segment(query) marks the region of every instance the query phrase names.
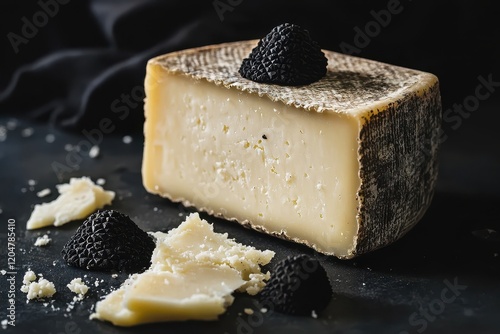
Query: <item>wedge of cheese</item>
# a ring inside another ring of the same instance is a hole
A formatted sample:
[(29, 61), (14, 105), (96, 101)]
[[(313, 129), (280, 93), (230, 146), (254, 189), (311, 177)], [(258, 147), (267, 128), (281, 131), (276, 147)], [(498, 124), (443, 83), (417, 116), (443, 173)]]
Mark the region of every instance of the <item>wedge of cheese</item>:
[(292, 87), (258, 83), (242, 78), (238, 73), (239, 66), (258, 41), (252, 40), (203, 47), (158, 56), (148, 62), (145, 83), (145, 142), (142, 172), (144, 187), (150, 192), (269, 234), (307, 245), (323, 253), (343, 258), (350, 258), (385, 246), (401, 238), (422, 218), (432, 199), (438, 172), (438, 142), (441, 120), (441, 105), (438, 78), (432, 74), (324, 50), (328, 63), (327, 76), (309, 85)]

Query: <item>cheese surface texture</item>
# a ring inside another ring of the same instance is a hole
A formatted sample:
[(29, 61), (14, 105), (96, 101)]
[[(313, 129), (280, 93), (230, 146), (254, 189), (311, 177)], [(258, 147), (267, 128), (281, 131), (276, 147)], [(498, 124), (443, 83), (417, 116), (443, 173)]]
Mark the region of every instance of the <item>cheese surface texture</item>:
[(60, 226), (74, 220), (83, 219), (90, 215), (96, 210), (110, 204), (115, 196), (115, 192), (104, 190), (101, 186), (97, 185), (88, 177), (83, 177), (79, 178), (71, 178), (69, 183), (57, 185), (59, 197), (52, 202), (35, 205), (34, 209), (27, 223), (27, 229), (30, 230), (44, 227), (52, 225), (56, 226)]
[(270, 250), (261, 251), (249, 246), (242, 245), (231, 239), (225, 234), (215, 233), (211, 224), (201, 219), (197, 213), (193, 213), (178, 227), (166, 233), (160, 232), (153, 233), (156, 239), (156, 247), (152, 256), (150, 268), (143, 273), (132, 276), (119, 289), (112, 292), (96, 304), (96, 311), (90, 318), (109, 321), (118, 326), (131, 326), (146, 323), (168, 321), (197, 320), (216, 320), (234, 300), (232, 293), (237, 290), (255, 295), (264, 287), (271, 274), (261, 272), (261, 266), (269, 263), (275, 253)]
[(310, 85), (293, 87), (254, 83), (239, 76), (238, 69), (242, 60), (258, 41), (244, 41), (181, 51), (157, 57), (149, 61), (145, 83), (145, 145), (142, 172), (144, 186), (148, 191), (270, 234), (307, 245), (323, 253), (348, 258), (374, 250), (398, 240), (420, 220), (431, 201), (437, 177), (437, 158), (441, 113), (440, 97), (437, 77), (431, 74), (327, 51), (328, 71), (324, 78)]

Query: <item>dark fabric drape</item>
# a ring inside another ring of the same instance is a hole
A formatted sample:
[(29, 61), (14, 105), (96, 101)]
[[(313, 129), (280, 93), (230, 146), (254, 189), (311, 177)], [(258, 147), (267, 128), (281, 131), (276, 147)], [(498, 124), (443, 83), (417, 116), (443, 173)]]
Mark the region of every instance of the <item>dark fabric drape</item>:
[[(5, 1), (0, 4), (0, 25), (3, 37), (0, 46), (0, 112), (45, 122), (70, 130), (80, 130), (96, 126), (103, 117), (112, 118), (123, 132), (142, 131), (142, 87), (147, 59), (159, 54), (190, 47), (229, 41), (262, 37), (275, 25), (285, 22), (292, 22), (304, 26), (323, 48), (343, 52), (346, 45), (356, 46), (356, 55), (436, 73), (441, 81), (444, 107), (460, 99), (474, 88), (477, 76), (495, 72), (498, 68), (498, 28), (494, 21), (494, 11), (486, 1), (457, 1), (452, 4), (433, 1), (293, 1), (227, 0), (205, 1), (114, 0), (41, 0), (37, 1)], [(366, 32), (368, 22), (378, 22), (379, 31), (373, 29), (365, 40), (356, 35), (360, 30)], [(383, 15), (393, 7), (399, 10), (388, 17)]]

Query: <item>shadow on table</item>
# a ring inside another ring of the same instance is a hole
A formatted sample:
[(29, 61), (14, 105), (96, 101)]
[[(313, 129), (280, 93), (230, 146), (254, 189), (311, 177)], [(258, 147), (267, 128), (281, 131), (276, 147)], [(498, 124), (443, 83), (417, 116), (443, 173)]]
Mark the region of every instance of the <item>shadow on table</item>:
[(448, 273), (448, 272), (482, 275), (486, 274), (500, 276), (500, 220), (498, 216), (498, 206), (500, 198), (459, 195), (439, 192), (434, 195), (433, 202), (420, 223), (404, 237), (392, 245), (374, 252), (352, 260), (356, 265), (368, 266), (377, 271), (392, 271), (401, 274), (414, 274), (419, 273), (424, 275)]

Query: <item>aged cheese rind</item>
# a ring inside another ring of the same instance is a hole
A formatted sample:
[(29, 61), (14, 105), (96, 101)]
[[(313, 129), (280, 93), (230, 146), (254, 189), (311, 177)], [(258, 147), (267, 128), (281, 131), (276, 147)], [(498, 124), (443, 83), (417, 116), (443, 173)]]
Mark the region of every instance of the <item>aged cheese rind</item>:
[(420, 89), (407, 94), (400, 100), (390, 104), (383, 112), (375, 112), (365, 118), (366, 125), (361, 127), (359, 143), (360, 177), (362, 181), (358, 194), (360, 201), (358, 216), (359, 229), (355, 253), (362, 254), (386, 245), (402, 237), (422, 218), (431, 202), (438, 175), (438, 166), (439, 130), (441, 122), (441, 102), (437, 83), (430, 76), (427, 81), (422, 81)]
[[(389, 244), (400, 238), (420, 220), (430, 203), (437, 177), (438, 137), (441, 119), (441, 106), (438, 79), (431, 74), (346, 55), (325, 51), (328, 61), (328, 73), (322, 80), (307, 86), (289, 87), (256, 83), (238, 76), (237, 70), (241, 61), (258, 41), (246, 41), (186, 50), (165, 55), (150, 60), (145, 83), (146, 89), (146, 138), (143, 171), (144, 185), (148, 191), (198, 208), (211, 214), (234, 220), (260, 231), (308, 245), (321, 252), (344, 258), (348, 258), (371, 251)], [(255, 95), (309, 112), (343, 115), (358, 123), (358, 155), (360, 184), (357, 193), (358, 208), (355, 214), (358, 228), (351, 247), (347, 252), (337, 253), (323, 247), (308, 239), (291, 235), (285, 230), (270, 230), (260, 222), (235, 216), (230, 210), (221, 210), (194, 196), (180, 197), (154, 185), (147, 172), (151, 157), (151, 142), (148, 134), (158, 115), (148, 111), (160, 98), (158, 91), (164, 83), (164, 73), (178, 75)]]
[[(205, 80), (229, 88), (235, 88), (241, 91), (261, 96), (265, 96), (273, 101), (279, 101), (291, 106), (317, 112), (327, 112), (342, 113), (354, 116), (360, 114), (365, 114), (367, 106), (374, 110), (384, 107), (387, 102), (400, 99), (402, 93), (411, 91), (414, 86), (430, 79), (437, 81), (435, 76), (428, 73), (400, 67), (326, 50), (323, 51), (328, 60), (328, 70), (324, 78), (309, 85), (301, 86), (286, 86), (258, 83), (245, 79), (237, 73), (242, 59), (246, 57), (259, 41), (251, 40), (195, 48), (171, 53), (155, 57), (148, 62), (148, 69), (158, 67), (167, 72), (185, 75), (195, 79)], [(156, 71), (148, 71), (145, 80), (146, 90), (155, 90), (161, 83), (161, 79)]]

